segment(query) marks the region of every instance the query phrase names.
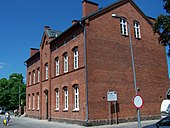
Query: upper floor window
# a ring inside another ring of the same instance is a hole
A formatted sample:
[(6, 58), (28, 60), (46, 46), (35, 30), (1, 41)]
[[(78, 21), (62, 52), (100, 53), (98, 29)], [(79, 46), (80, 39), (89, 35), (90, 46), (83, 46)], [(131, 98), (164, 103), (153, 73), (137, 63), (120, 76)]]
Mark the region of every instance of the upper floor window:
[(122, 35), (128, 35), (128, 24), (125, 18), (121, 18), (120, 20), (120, 24), (121, 30)]
[(59, 75), (59, 60), (58, 56), (55, 60), (56, 72), (56, 76)]
[(56, 89), (56, 110), (59, 110), (59, 89)]
[(48, 63), (46, 63), (45, 66), (45, 79), (48, 79)]
[(32, 81), (31, 72), (29, 74), (29, 85), (33, 84), (30, 82)]
[(79, 110), (79, 89), (77, 85), (73, 87), (74, 89), (74, 110)]
[(64, 110), (68, 110), (68, 88), (64, 88)]
[(141, 38), (140, 30), (140, 26), (139, 22), (135, 21), (134, 24), (134, 28), (135, 38)]
[(37, 81), (38, 82), (40, 82), (40, 69), (38, 67), (37, 72), (37, 78), (38, 76)]
[(35, 69), (33, 72), (33, 84), (35, 84), (36, 74), (35, 73)]
[(74, 51), (74, 69), (77, 69), (78, 67), (78, 48), (76, 48), (72, 51)]
[(65, 54), (64, 55), (64, 73), (68, 72), (68, 57), (67, 53)]

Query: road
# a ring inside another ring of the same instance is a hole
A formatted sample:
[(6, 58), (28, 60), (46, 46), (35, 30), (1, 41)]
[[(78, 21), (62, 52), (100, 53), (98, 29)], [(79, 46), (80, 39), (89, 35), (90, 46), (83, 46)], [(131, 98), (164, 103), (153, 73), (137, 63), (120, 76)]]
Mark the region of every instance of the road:
[[(12, 121), (9, 125), (8, 128), (84, 128), (84, 126), (81, 126), (74, 124), (60, 123), (56, 122), (49, 122), (46, 120), (40, 120), (31, 118), (21, 117), (22, 118), (14, 117), (12, 115)], [(130, 122), (126, 123), (122, 123), (117, 125), (116, 124), (112, 125), (94, 126), (90, 128), (136, 128), (138, 127), (138, 123), (136, 122)], [(150, 124), (152, 124), (158, 121), (159, 120), (151, 120), (149, 121), (142, 121), (141, 123), (142, 127), (146, 126)], [(4, 115), (0, 115), (0, 128), (7, 128), (3, 123)]]

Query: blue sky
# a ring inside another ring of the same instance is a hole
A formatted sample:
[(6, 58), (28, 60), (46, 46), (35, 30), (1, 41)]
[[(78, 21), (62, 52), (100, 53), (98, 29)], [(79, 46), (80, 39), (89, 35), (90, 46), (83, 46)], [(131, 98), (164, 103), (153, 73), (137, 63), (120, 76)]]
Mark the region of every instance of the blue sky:
[[(24, 0), (2, 0), (0, 6), (0, 63), (0, 78), (7, 78), (8, 80), (10, 74), (15, 73), (22, 73), (25, 78), (26, 76), (26, 68), (24, 64), (24, 61), (29, 58), (30, 54), (30, 48), (39, 48), (40, 42), (42, 37), (44, 25), (48, 25), (53, 29), (63, 31), (67, 29), (67, 28), (71, 26), (71, 21), (75, 19), (81, 19), (82, 15), (82, 8), (81, 4), (82, 0)], [(163, 0), (133, 0), (144, 13), (145, 15), (150, 16), (156, 18), (160, 14), (164, 14), (166, 10), (163, 10)], [(99, 4), (99, 7), (104, 7), (111, 4), (117, 0), (90, 0)]]

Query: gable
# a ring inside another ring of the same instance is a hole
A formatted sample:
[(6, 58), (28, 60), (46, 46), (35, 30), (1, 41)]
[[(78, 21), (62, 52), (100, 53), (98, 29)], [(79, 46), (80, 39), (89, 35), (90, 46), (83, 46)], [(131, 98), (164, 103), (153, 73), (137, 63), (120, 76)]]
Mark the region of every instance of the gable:
[(44, 28), (44, 32), (42, 38), (40, 46), (42, 50), (44, 47), (44, 45), (46, 45), (51, 41), (59, 36), (62, 32), (60, 31), (55, 30), (51, 29), (49, 28), (51, 27), (45, 26)]
[(104, 8), (102, 8), (97, 11), (92, 13), (87, 16), (82, 18), (82, 21), (91, 20), (96, 19), (94, 18), (100, 17), (100, 16), (109, 12), (118, 8), (119, 8), (124, 5), (130, 3), (132, 6), (133, 7), (137, 10), (135, 11), (138, 11), (141, 16), (152, 26), (153, 26), (153, 24), (149, 19), (141, 10), (133, 1), (134, 0), (118, 0), (118, 1)]

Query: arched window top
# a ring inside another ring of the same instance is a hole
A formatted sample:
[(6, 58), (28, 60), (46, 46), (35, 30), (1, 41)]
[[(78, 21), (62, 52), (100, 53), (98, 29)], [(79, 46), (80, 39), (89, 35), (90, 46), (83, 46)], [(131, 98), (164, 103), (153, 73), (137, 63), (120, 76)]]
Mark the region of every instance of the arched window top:
[(65, 52), (61, 55), (65, 56), (69, 53)]
[(71, 86), (74, 88), (78, 88), (78, 84), (75, 84)]
[(58, 91), (59, 91), (59, 88), (56, 88), (53, 90)]
[(78, 46), (76, 46), (72, 48), (72, 51), (78, 50)]
[(55, 59), (55, 61), (59, 60), (59, 57), (57, 57), (59, 56), (55, 57), (54, 61)]

